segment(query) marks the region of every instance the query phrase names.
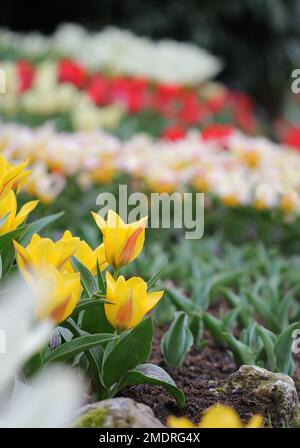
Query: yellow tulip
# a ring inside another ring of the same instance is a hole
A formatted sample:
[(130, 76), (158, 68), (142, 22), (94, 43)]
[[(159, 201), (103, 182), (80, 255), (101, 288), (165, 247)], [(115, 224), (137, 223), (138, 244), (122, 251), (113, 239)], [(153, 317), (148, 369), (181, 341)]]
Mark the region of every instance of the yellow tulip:
[(26, 219), (29, 214), (37, 205), (39, 201), (33, 201), (26, 203), (17, 214), (17, 201), (15, 193), (11, 190), (5, 197), (0, 200), (0, 221), (4, 218), (6, 217), (2, 224), (0, 223), (0, 235), (10, 232), (14, 230), (22, 224)]
[(104, 303), (105, 311), (107, 319), (114, 328), (120, 331), (128, 330), (136, 326), (141, 322), (143, 318), (159, 301), (162, 298), (164, 291), (147, 292), (147, 283), (138, 277), (133, 277), (127, 280), (121, 275), (116, 281), (108, 271), (106, 273), (107, 295), (107, 300), (111, 303)]
[(169, 416), (167, 420), (167, 426), (170, 428), (197, 428), (198, 426), (193, 424), (189, 419), (185, 417), (181, 417)]
[(199, 424), (195, 425), (188, 419), (184, 417), (178, 417), (172, 416), (168, 418), (167, 424), (169, 428), (244, 428), (242, 427), (251, 428), (263, 428), (263, 417), (259, 415), (256, 415), (250, 418), (249, 422), (244, 426), (238, 414), (231, 408), (227, 406), (221, 404), (217, 404), (210, 407), (205, 411), (203, 416)]
[(31, 275), (49, 265), (53, 266), (57, 269), (61, 271), (63, 270), (66, 264), (75, 253), (80, 242), (79, 238), (61, 239), (55, 242), (48, 238), (43, 238), (36, 234), (34, 234), (29, 244), (25, 248), (15, 241), (14, 240), (14, 245), (16, 252), (18, 265), (21, 271), (26, 278)]
[(82, 290), (79, 273), (61, 272), (52, 265), (48, 265), (37, 271), (34, 276), (29, 277), (29, 283), (35, 293), (35, 314), (37, 319), (40, 320), (50, 318), (56, 323), (60, 323), (70, 316), (80, 298)]
[(30, 171), (25, 171), (25, 167), (27, 166), (27, 162), (24, 162), (16, 166), (11, 165), (4, 157), (1, 153), (0, 155), (0, 199), (2, 199), (13, 189), (17, 189), (18, 191), (25, 182), (30, 174)]
[[(105, 258), (105, 251), (103, 243), (94, 250), (84, 241), (80, 240), (76, 250), (74, 256), (94, 274), (96, 274), (97, 270), (97, 262), (99, 262), (100, 271), (103, 271), (108, 265), (108, 264)], [(73, 236), (70, 231), (66, 231), (63, 236), (62, 240), (67, 241), (72, 240)], [(69, 261), (64, 268), (70, 272), (74, 271), (70, 262)]]
[(131, 262), (138, 257), (143, 248), (145, 237), (145, 229), (147, 222), (147, 217), (133, 223), (125, 224), (119, 215), (116, 214), (113, 210), (109, 210), (107, 220), (106, 222), (101, 216), (93, 212), (92, 213), (96, 223), (103, 235), (105, 251), (105, 256), (108, 263), (115, 268), (119, 268)]

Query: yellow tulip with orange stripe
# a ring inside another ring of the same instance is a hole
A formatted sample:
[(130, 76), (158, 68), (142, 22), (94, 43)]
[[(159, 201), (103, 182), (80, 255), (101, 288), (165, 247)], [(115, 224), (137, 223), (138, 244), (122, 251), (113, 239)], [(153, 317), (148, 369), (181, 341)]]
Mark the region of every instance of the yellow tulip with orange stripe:
[(15, 193), (11, 190), (7, 195), (0, 200), (0, 235), (3, 235), (16, 229), (24, 222), (29, 214), (34, 210), (37, 205), (39, 201), (33, 201), (26, 203), (17, 213), (17, 201)]
[(108, 263), (115, 268), (120, 268), (131, 262), (138, 257), (143, 248), (145, 237), (145, 229), (147, 222), (147, 216), (138, 221), (128, 224), (124, 223), (121, 217), (112, 210), (108, 210), (107, 222), (99, 215), (93, 212), (92, 213), (93, 216), (97, 225), (102, 232), (105, 250), (105, 256)]
[(123, 276), (119, 276), (116, 281), (108, 271), (106, 273), (107, 295), (107, 299), (109, 303), (105, 303), (104, 307), (106, 316), (110, 324), (119, 331), (129, 330), (139, 324), (147, 313), (153, 309), (163, 296), (164, 291), (148, 292), (147, 289), (147, 283), (141, 278), (137, 277), (133, 277), (127, 280)]
[(80, 242), (79, 238), (72, 238), (66, 239), (62, 238), (54, 243), (50, 238), (43, 238), (36, 234), (34, 234), (29, 244), (25, 247), (23, 247), (14, 240), (14, 245), (16, 252), (18, 265), (23, 275), (27, 278), (43, 269), (46, 266), (51, 265), (60, 271), (64, 270), (66, 264), (75, 253)]
[(14, 166), (8, 162), (2, 154), (0, 154), (0, 199), (2, 199), (13, 189), (20, 190), (21, 186), (25, 183), (27, 179), (30, 174), (30, 171), (25, 171), (26, 165), (27, 167), (27, 162), (24, 162), (16, 166)]
[(33, 290), (35, 298), (35, 316), (37, 320), (50, 319), (56, 323), (60, 323), (70, 316), (80, 298), (82, 290), (79, 273), (60, 272), (59, 270), (52, 265), (44, 265), (42, 269), (38, 269), (33, 276), (29, 276), (29, 283)]

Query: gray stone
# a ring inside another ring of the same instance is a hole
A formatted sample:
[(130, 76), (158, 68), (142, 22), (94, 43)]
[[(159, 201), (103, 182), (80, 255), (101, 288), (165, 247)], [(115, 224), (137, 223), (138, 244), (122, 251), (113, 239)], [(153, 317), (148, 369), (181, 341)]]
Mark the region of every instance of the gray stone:
[(151, 408), (143, 404), (138, 403), (131, 399), (130, 398), (116, 398), (104, 400), (96, 403), (90, 404), (81, 409), (79, 413), (79, 417), (75, 423), (75, 427), (114, 428), (161, 428), (165, 426), (155, 417)]
[(287, 375), (280, 373), (274, 373), (259, 367), (251, 365), (242, 365), (239, 370), (230, 376), (226, 382), (225, 387), (225, 392), (233, 394), (242, 392), (246, 397), (254, 399), (267, 409), (273, 409), (277, 417), (282, 420), (286, 426), (299, 426), (300, 422), (300, 413), (298, 397), (293, 379)]

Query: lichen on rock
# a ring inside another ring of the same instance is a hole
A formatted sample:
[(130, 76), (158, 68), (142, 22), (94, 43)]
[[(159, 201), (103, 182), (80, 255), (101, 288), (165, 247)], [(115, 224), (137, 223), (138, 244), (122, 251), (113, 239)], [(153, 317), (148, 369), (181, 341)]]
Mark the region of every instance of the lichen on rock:
[(107, 414), (107, 410), (105, 408), (97, 407), (99, 408), (92, 409), (85, 413), (80, 417), (78, 419), (75, 423), (74, 426), (77, 428), (102, 428)]

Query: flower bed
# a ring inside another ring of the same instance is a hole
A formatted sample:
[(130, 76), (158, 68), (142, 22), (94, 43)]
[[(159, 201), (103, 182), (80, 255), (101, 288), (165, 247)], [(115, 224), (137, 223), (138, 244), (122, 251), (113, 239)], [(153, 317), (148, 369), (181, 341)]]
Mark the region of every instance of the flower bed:
[[(127, 137), (131, 126), (134, 132), (145, 129), (150, 134), (174, 140), (183, 137), (190, 127), (202, 127), (215, 122), (223, 122), (235, 124), (248, 133), (253, 133), (257, 127), (253, 105), (249, 97), (244, 94), (232, 91), (217, 83), (210, 82), (200, 83), (195, 86), (188, 86), (163, 82), (157, 83), (146, 77), (117, 75), (108, 72), (89, 71), (81, 64), (72, 60), (63, 59), (58, 61), (45, 61), (35, 65), (25, 60), (13, 61), (1, 61), (0, 67), (6, 74), (7, 91), (0, 104), (0, 112), (5, 119), (17, 118), (30, 124), (41, 123), (47, 119), (55, 119), (57, 125), (66, 129), (85, 130), (105, 128)], [(146, 121), (151, 117), (151, 123), (146, 127)]]
[(186, 137), (174, 142), (156, 141), (142, 135), (123, 143), (118, 139), (108, 134), (99, 132), (83, 133), (56, 133), (50, 126), (34, 130), (29, 128), (12, 124), (1, 124), (1, 151), (11, 159), (32, 160), (33, 175), (27, 187), (29, 193), (39, 196), (43, 202), (51, 202), (64, 189), (66, 178), (75, 177), (77, 182), (87, 192), (93, 183), (107, 185), (122, 174), (128, 175), (132, 181), (136, 182), (140, 191), (171, 192), (193, 189), (199, 192), (206, 192), (220, 201), (227, 207), (253, 207), (258, 210), (281, 209), (284, 213), (294, 215), (299, 212), (299, 182), (298, 175), (300, 159), (297, 152), (273, 143), (265, 138), (250, 138), (228, 127), (207, 128), (202, 134), (192, 132)]
[[(300, 157), (296, 150), (297, 135), (285, 139), (286, 144), (277, 144), (263, 137), (249, 135), (258, 129), (250, 100), (208, 80), (218, 71), (219, 61), (195, 47), (169, 42), (152, 42), (114, 29), (91, 35), (79, 28), (65, 27), (49, 38), (0, 32), (0, 52), (8, 78), (9, 93), (1, 100), (0, 149), (0, 351), (0, 392), (6, 392), (2, 426), (58, 426), (71, 425), (87, 427), (114, 426), (113, 405), (126, 396), (150, 406), (148, 425), (191, 428), (214, 427), (295, 427), (300, 425), (299, 348), (300, 319), (299, 268)], [(185, 193), (205, 193), (205, 239), (184, 241), (182, 231), (171, 224), (169, 230), (146, 228), (152, 221), (151, 213), (125, 222), (111, 206), (105, 216), (95, 213), (97, 194), (105, 192), (118, 196), (120, 184), (129, 192), (169, 194), (181, 199)], [(11, 397), (6, 386), (16, 375), (17, 370), (21, 372), (17, 380), (30, 385), (35, 406), (29, 400), (19, 409), (18, 393)], [(73, 371), (55, 367), (57, 362), (72, 364)], [(125, 407), (125, 425), (135, 423), (126, 413), (133, 411)], [(33, 413), (42, 406), (50, 413)], [(73, 420), (80, 406), (81, 417)]]

